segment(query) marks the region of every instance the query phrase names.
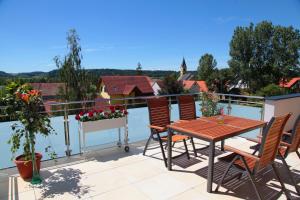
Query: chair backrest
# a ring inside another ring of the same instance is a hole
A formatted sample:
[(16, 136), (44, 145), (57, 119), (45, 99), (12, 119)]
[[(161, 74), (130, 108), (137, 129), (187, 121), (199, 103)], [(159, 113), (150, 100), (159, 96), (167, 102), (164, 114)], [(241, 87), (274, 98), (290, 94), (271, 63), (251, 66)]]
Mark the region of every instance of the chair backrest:
[(300, 145), (300, 114), (297, 118), (293, 127), (291, 141), (291, 146), (289, 148), (289, 152), (293, 152), (297, 151)]
[(182, 95), (184, 96), (180, 96), (177, 98), (179, 109), (179, 115), (181, 120), (191, 120), (196, 119), (196, 114), (195, 101), (193, 96), (191, 95)]
[(291, 114), (275, 117), (272, 117), (272, 118), (265, 129), (264, 130), (262, 137), (261, 144), (262, 144), (259, 151), (259, 155), (260, 159), (258, 163), (257, 168), (258, 170), (263, 168), (273, 162), (278, 152), (278, 148), (282, 137), (284, 127)]
[(156, 98), (148, 99), (147, 101), (149, 113), (149, 118), (151, 126), (152, 125), (163, 127), (165, 127), (170, 124), (170, 116), (169, 105), (168, 101), (166, 97), (159, 97), (161, 98)]

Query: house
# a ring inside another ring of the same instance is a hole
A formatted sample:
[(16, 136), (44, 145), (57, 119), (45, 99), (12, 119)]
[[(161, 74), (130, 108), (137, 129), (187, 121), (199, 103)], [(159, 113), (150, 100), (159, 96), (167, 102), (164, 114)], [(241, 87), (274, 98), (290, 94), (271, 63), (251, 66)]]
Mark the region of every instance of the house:
[[(154, 92), (150, 84), (151, 79), (147, 76), (102, 76), (100, 79), (100, 97), (107, 99), (126, 98), (130, 97), (143, 96), (150, 96), (154, 95)], [(118, 101), (114, 101), (114, 103), (122, 103), (124, 102)]]
[(204, 92), (208, 92), (208, 88), (205, 81), (200, 80), (200, 81), (185, 80), (184, 82), (183, 80), (183, 86), (185, 90), (189, 90), (192, 93)]
[(159, 93), (164, 86), (163, 86), (164, 84), (162, 80), (158, 79), (150, 79), (150, 84), (153, 90), (154, 94), (155, 95), (159, 95)]
[(184, 57), (181, 65), (180, 68), (180, 75), (178, 79), (176, 80), (181, 81), (190, 80), (194, 77), (191, 73), (187, 72), (187, 67)]
[(59, 92), (60, 94), (61, 90), (65, 90), (66, 85), (64, 84), (66, 83), (30, 83), (30, 84), (34, 89), (42, 91), (41, 92), (41, 94), (43, 99), (46, 112), (51, 113), (51, 111), (56, 110), (60, 110), (60, 106), (51, 106), (50, 104), (52, 103), (59, 102), (61, 99), (59, 95)]
[(47, 100), (58, 100), (59, 98), (59, 94), (61, 90), (65, 90), (65, 83), (30, 83), (30, 84), (34, 89), (39, 90), (40, 90), (43, 98), (43, 100), (49, 101)]
[(279, 86), (285, 88), (290, 89), (296, 92), (300, 92), (300, 77), (296, 77), (294, 78), (293, 78), (289, 81), (284, 81), (286, 82), (281, 81), (279, 84)]

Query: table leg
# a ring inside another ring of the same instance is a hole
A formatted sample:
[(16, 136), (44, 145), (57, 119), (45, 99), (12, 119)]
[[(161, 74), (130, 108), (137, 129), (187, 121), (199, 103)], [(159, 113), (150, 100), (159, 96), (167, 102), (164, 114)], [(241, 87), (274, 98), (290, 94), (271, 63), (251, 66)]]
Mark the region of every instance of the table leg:
[(208, 169), (207, 184), (207, 192), (211, 193), (212, 192), (213, 176), (214, 164), (215, 148), (215, 142), (213, 141), (210, 142), (209, 157)]
[(221, 140), (221, 151), (224, 151), (225, 140)]
[(170, 129), (168, 129), (168, 138), (167, 142), (168, 152), (168, 160), (167, 158), (168, 170), (171, 171), (172, 169), (172, 143), (171, 145), (172, 141), (171, 142), (172, 138), (172, 133)]

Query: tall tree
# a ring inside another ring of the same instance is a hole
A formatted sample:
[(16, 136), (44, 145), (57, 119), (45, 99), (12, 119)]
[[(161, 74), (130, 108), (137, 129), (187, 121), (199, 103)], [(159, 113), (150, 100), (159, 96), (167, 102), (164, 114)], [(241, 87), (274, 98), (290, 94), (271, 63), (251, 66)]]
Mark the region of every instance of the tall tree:
[(281, 79), (285, 80), (299, 73), (299, 63), (300, 37), (299, 30), (289, 27), (275, 26), (269, 22), (263, 21), (255, 26), (251, 23), (248, 27), (237, 27), (234, 32), (230, 45), (230, 54), (231, 58), (229, 61), (229, 65), (236, 76), (236, 81), (241, 80), (248, 84), (253, 93), (254, 92), (271, 83), (275, 83), (278, 84)]
[(80, 39), (75, 29), (71, 29), (67, 34), (67, 40), (69, 52), (62, 60), (57, 55), (54, 59), (55, 63), (59, 70), (59, 74), (61, 81), (65, 83), (66, 87), (60, 91), (63, 93), (61, 94), (64, 99), (68, 101), (71, 100), (84, 100), (89, 99), (94, 97), (96, 92), (95, 85), (93, 85), (91, 81), (91, 77), (85, 69), (81, 65), (82, 56), (81, 51), (81, 47), (79, 43)]
[(138, 75), (142, 75), (142, 66), (140, 62), (138, 62), (136, 70), (136, 74)]
[(199, 81), (200, 80), (205, 80), (208, 85), (208, 87), (212, 86), (216, 77), (217, 69), (216, 67), (217, 63), (213, 56), (213, 55), (207, 53), (200, 57), (198, 68), (197, 71)]
[(168, 75), (163, 79), (163, 86), (160, 91), (159, 93), (162, 94), (179, 94), (184, 92), (184, 90), (182, 85), (178, 80), (177, 82), (177, 77), (175, 73), (174, 74)]

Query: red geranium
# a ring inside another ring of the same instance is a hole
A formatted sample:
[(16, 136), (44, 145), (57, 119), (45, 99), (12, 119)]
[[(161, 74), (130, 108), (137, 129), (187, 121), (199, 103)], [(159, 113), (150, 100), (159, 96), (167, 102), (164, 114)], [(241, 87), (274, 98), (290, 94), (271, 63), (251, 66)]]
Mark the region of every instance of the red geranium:
[(104, 111), (100, 109), (100, 110), (97, 111), (100, 113), (102, 113)]
[(91, 111), (89, 112), (88, 113), (88, 117), (93, 117), (94, 113)]
[(75, 117), (76, 120), (80, 120), (80, 117), (78, 113)]
[(125, 109), (123, 112), (126, 116), (128, 113)]
[(82, 110), (79, 114), (81, 116), (83, 116), (85, 114)]

